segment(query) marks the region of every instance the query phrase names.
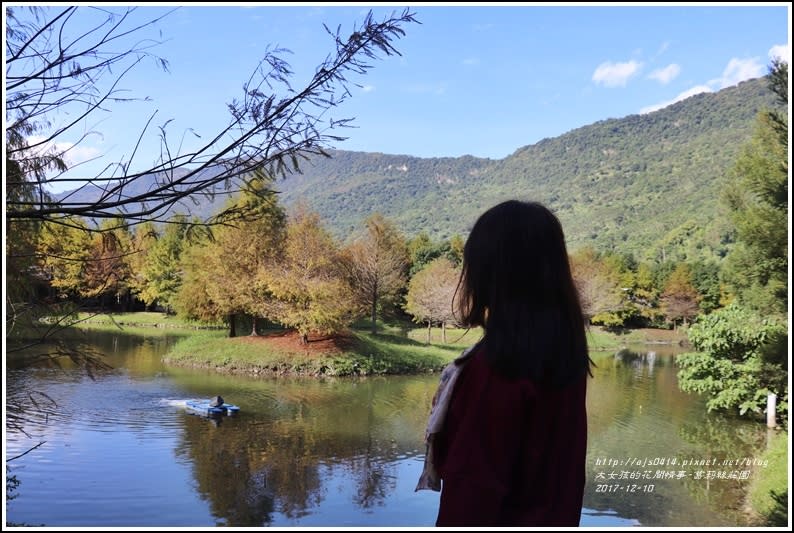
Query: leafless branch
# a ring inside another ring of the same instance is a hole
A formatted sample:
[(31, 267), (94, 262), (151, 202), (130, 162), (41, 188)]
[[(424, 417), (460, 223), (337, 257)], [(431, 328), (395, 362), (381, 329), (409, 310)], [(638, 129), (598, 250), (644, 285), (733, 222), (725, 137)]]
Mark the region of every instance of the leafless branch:
[(46, 441), (41, 441), (36, 445), (30, 448), (24, 452), (8, 459), (7, 458), (6, 462), (10, 462), (20, 458), (35, 450), (36, 449), (46, 443)]
[[(273, 178), (300, 171), (300, 161), (314, 155), (326, 156), (331, 143), (344, 139), (332, 132), (349, 125), (349, 120), (328, 119), (325, 114), (350, 96), (346, 75), (366, 73), (371, 67), (370, 60), (399, 53), (391, 42), (404, 35), (403, 25), (416, 21), (408, 9), (376, 22), (370, 12), (348, 37), (326, 29), (333, 39), (335, 51), (322, 62), (307, 85), (298, 91), (290, 85), (291, 69), (282, 57), (286, 50), (270, 48), (243, 86), (243, 97), (228, 104), (230, 119), (225, 127), (200, 147), (183, 151), (182, 141), (173, 149), (168, 139), (168, 121), (158, 128), (161, 144), (160, 159), (147, 169), (131, 170), (141, 139), (136, 144), (128, 161), (108, 165), (105, 171), (84, 183), (78, 190), (90, 194), (72, 195), (69, 201), (56, 201), (45, 194), (21, 195), (7, 200), (6, 220), (32, 220), (62, 222), (69, 217), (80, 216), (92, 219), (125, 218), (131, 226), (144, 221), (166, 221), (175, 206), (185, 206), (184, 201), (229, 192), (257, 168)], [(156, 43), (144, 41), (121, 53), (106, 53), (107, 45), (142, 28), (122, 29), (132, 8), (71, 41), (61, 42), (69, 22), (83, 8), (69, 7), (38, 28), (23, 27), (16, 17), (9, 17), (12, 33), (6, 70), (7, 114), (13, 118), (6, 134), (17, 137), (8, 156), (24, 162), (33, 149), (56, 141), (62, 134), (104, 106), (118, 99), (118, 84), (142, 59), (154, 57), (147, 51)], [(30, 147), (23, 138), (42, 126), (53, 109), (80, 102), (86, 105), (85, 111), (74, 121), (45, 133), (43, 140)], [(98, 93), (97, 80), (110, 71), (110, 66), (127, 59), (131, 61), (105, 93)], [(21, 179), (7, 182), (9, 186), (24, 186), (29, 177), (24, 168)], [(39, 188), (56, 181), (58, 177), (38, 179)]]

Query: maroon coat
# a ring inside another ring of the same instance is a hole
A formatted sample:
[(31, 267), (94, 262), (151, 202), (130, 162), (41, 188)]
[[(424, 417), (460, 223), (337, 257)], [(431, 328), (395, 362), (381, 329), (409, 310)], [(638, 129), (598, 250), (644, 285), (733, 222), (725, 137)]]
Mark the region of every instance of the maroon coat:
[(451, 398), (444, 429), (434, 440), (435, 462), (443, 483), (436, 526), (579, 526), (585, 480), (585, 464), (587, 429), (585, 400), (586, 377), (562, 389), (556, 389), (534, 383), (528, 379), (509, 380), (492, 371), (481, 350), (477, 350), (461, 371)]

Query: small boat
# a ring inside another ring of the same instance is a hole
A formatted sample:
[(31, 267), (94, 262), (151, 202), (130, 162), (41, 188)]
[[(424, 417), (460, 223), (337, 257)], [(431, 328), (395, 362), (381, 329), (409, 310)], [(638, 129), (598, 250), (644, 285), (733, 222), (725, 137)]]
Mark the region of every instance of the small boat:
[(225, 402), (219, 405), (213, 405), (214, 402), (210, 400), (187, 400), (185, 403), (187, 410), (207, 417), (222, 416), (231, 416), (237, 414), (240, 409), (238, 406), (231, 404)]

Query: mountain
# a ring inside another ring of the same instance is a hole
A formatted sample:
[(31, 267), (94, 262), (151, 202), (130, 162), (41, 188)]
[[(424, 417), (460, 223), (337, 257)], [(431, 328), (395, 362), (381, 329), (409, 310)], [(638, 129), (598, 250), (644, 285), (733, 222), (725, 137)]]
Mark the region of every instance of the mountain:
[[(758, 112), (776, 104), (766, 78), (757, 78), (714, 93), (702, 93), (652, 113), (605, 120), (520, 148), (504, 159), (496, 160), (467, 156), (452, 158), (419, 158), (414, 156), (332, 150), (330, 158), (314, 157), (300, 164), (302, 173), (289, 175), (274, 184), (286, 206), (301, 202), (320, 213), (328, 228), (343, 241), (363, 229), (363, 220), (376, 211), (395, 222), (408, 237), (424, 231), (436, 238), (447, 238), (454, 234), (466, 235), (479, 214), (492, 205), (509, 198), (541, 201), (560, 217), (571, 250), (586, 246), (629, 253), (642, 260), (668, 259), (683, 260), (722, 258), (730, 245), (732, 232), (718, 197), (740, 148), (750, 139)], [(205, 217), (219, 209), (223, 198), (211, 203), (203, 203), (195, 213)]]
[(718, 197), (738, 152), (751, 136), (758, 111), (776, 105), (766, 78), (759, 78), (713, 93), (702, 93), (652, 113), (601, 121), (519, 149), (501, 161), (467, 156), (456, 158), (423, 158), (375, 153), (332, 151), (332, 159), (316, 159), (302, 167), (303, 174), (291, 176), (276, 184), (288, 205), (300, 199), (319, 212), (330, 228), (342, 239), (361, 228), (361, 220), (376, 210), (394, 221), (409, 236), (423, 230), (437, 238), (467, 233), (480, 213), (492, 205), (509, 198), (541, 201), (554, 210), (562, 221), (571, 250), (586, 246), (632, 253), (639, 259), (697, 260), (724, 256), (732, 234)]

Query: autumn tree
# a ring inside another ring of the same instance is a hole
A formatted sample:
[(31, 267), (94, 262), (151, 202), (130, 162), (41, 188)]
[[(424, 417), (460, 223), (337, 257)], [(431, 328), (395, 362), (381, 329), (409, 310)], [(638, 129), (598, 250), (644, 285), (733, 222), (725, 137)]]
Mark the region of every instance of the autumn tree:
[(446, 257), (439, 257), (420, 270), (410, 281), (405, 306), (406, 311), (411, 314), (416, 322), (426, 322), (428, 327), (427, 340), (429, 345), (431, 338), (432, 323), (440, 323), (442, 330), (442, 342), (446, 342), (446, 324), (455, 321), (454, 310), (454, 297), (461, 271)]
[(230, 327), (230, 336), (236, 335), (235, 318), (238, 314), (246, 314), (252, 318), (251, 335), (257, 335), (257, 318), (273, 319), (277, 316), (276, 303), (267, 290), (267, 281), (269, 273), (279, 261), (283, 252), (286, 227), (286, 215), (279, 203), (270, 178), (257, 171), (246, 183), (244, 190), (224, 208), (225, 216), (224, 225), (213, 229), (213, 239), (190, 251), (183, 262), (185, 282), (177, 299), (179, 308), (187, 316), (194, 318), (225, 319)]
[(85, 273), (91, 253), (92, 241), (91, 233), (88, 229), (88, 224), (82, 219), (75, 217), (66, 225), (51, 223), (44, 223), (38, 243), (38, 253), (43, 259), (41, 263), (44, 272), (49, 279), (51, 285), (62, 298), (72, 297), (78, 299), (80, 295), (85, 289)]
[(145, 286), (144, 270), (150, 249), (154, 246), (158, 239), (159, 235), (158, 229), (153, 222), (149, 221), (135, 226), (132, 232), (131, 245), (131, 252), (127, 259), (127, 263), (131, 272), (129, 282), (129, 286), (131, 293), (136, 295), (142, 292)]
[(127, 299), (130, 287), (131, 273), (129, 258), (133, 253), (132, 246), (132, 238), (126, 226), (114, 220), (107, 220), (102, 223), (100, 231), (92, 234), (92, 240), (83, 272), (83, 288), (81, 295), (90, 298), (97, 298), (102, 309), (108, 296), (116, 297), (117, 303), (123, 298)]
[[(230, 244), (240, 244), (236, 239), (238, 233), (234, 227), (214, 228), (213, 237), (200, 238), (194, 241), (181, 255), (182, 282), (174, 298), (174, 309), (179, 316), (186, 319), (207, 323), (225, 322), (228, 328), (228, 337), (238, 336), (237, 326), (239, 314), (244, 313), (244, 303), (239, 300), (242, 288), (234, 284), (235, 274), (243, 270), (225, 254)], [(244, 287), (251, 288), (250, 283)], [(253, 324), (252, 333), (256, 330)]]
[(654, 281), (653, 270), (647, 263), (638, 263), (631, 288), (631, 304), (639, 316), (651, 323), (656, 322), (660, 317), (658, 306), (659, 291), (656, 286)]
[(702, 297), (693, 284), (691, 269), (686, 263), (680, 263), (670, 276), (663, 292), (660, 297), (661, 308), (668, 320), (675, 326), (681, 321), (684, 325), (700, 313), (699, 304)]
[(297, 329), (303, 344), (308, 342), (310, 334), (337, 335), (352, 323), (354, 306), (352, 291), (341, 265), (341, 256), (339, 248), (331, 235), (322, 225), (318, 214), (300, 210), (287, 223), (287, 235), (282, 259), (276, 266), (267, 270), (259, 281), (268, 297), (275, 299), (274, 314), (280, 324)]
[(87, 299), (97, 299), (101, 306), (107, 297), (114, 296), (119, 301), (128, 296), (132, 276), (129, 260), (134, 253), (132, 249), (132, 237), (126, 227), (117, 221), (104, 221), (99, 232), (92, 232), (85, 221), (75, 218), (67, 225), (43, 223), (41, 233), (37, 240), (38, 246), (36, 254), (41, 258), (39, 264), (42, 274), (48, 278), (50, 284), (62, 298), (70, 298), (77, 302)]
[(622, 325), (622, 320), (618, 314), (622, 307), (623, 300), (622, 289), (619, 285), (619, 273), (605, 264), (592, 248), (587, 247), (578, 251), (570, 257), (572, 274), (578, 289), (583, 311), (588, 320), (600, 322), (608, 326)]
[[(226, 307), (220, 302), (214, 299), (210, 287), (218, 282), (217, 272), (221, 270), (221, 265), (224, 261), (215, 242), (208, 238), (199, 237), (193, 241), (191, 246), (184, 250), (180, 258), (182, 274), (182, 281), (173, 299), (174, 311), (182, 318), (205, 323), (222, 322), (230, 316)], [(235, 336), (234, 321), (230, 320), (230, 336)]]
[(377, 212), (365, 221), (366, 233), (346, 248), (344, 255), (344, 264), (356, 305), (370, 317), (372, 334), (377, 332), (377, 317), (387, 306), (395, 303), (406, 283), (408, 260), (408, 253), (405, 241), (396, 226)]
[(174, 298), (182, 282), (180, 259), (187, 240), (187, 236), (191, 225), (185, 215), (175, 215), (149, 250), (143, 269), (143, 288), (139, 296), (147, 305), (157, 305), (169, 312), (173, 311)]
[[(35, 220), (19, 220), (11, 221), (7, 220), (5, 227), (5, 234), (14, 236), (5, 240), (5, 273), (6, 331), (11, 334), (35, 324), (40, 315), (35, 304), (38, 294), (38, 287), (48, 283), (43, 274), (43, 269), (38, 258), (40, 249), (41, 223)], [(25, 174), (18, 163), (7, 159), (6, 162), (4, 180), (6, 184), (4, 191), (6, 198), (31, 201), (35, 193), (33, 187), (23, 179)], [(9, 185), (9, 181), (18, 185)]]

